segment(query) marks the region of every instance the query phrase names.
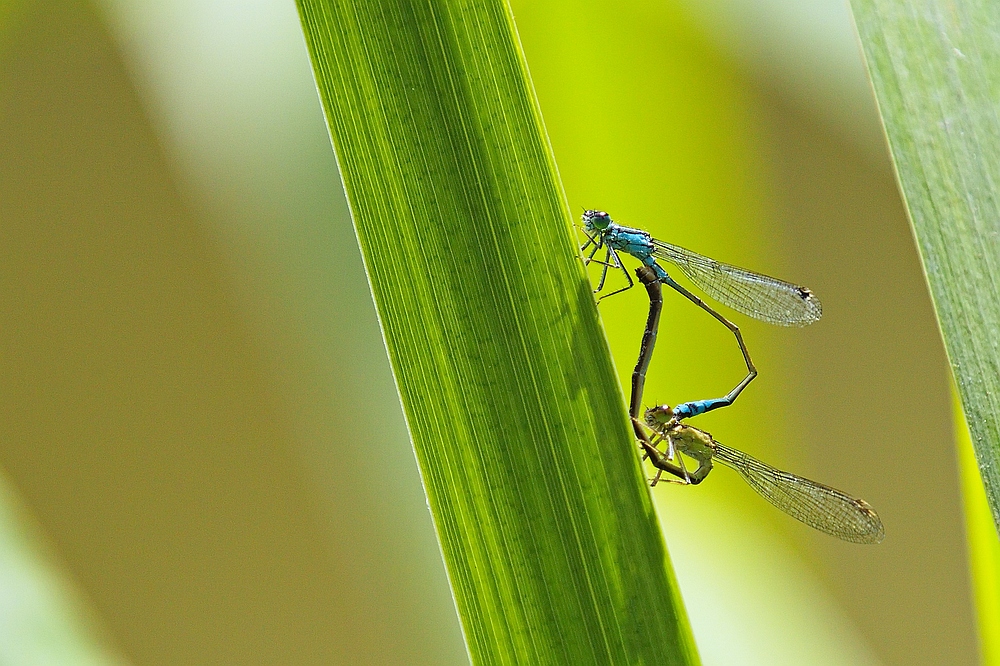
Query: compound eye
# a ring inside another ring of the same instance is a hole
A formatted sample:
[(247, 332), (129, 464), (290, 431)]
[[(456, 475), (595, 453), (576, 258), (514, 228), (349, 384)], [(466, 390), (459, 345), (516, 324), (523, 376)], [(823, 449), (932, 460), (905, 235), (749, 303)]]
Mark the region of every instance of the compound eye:
[(583, 223), (590, 229), (602, 232), (610, 226), (611, 222), (611, 218), (606, 212), (598, 210), (589, 209), (584, 212), (582, 217)]

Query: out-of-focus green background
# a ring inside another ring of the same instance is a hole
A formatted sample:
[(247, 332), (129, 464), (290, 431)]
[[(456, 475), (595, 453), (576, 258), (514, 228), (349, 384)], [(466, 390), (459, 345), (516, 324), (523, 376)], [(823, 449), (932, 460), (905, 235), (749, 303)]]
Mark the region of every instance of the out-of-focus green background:
[[(323, 121), (294, 5), (290, 0), (54, 1), (0, 3), (0, 613), (0, 664), (462, 664), (467, 660)], [(879, 547), (859, 547), (815, 533), (774, 510), (723, 468), (698, 488), (658, 487), (654, 493), (703, 661), (715, 664), (974, 664), (978, 660), (944, 355), (846, 9), (838, 0), (670, 0), (618, 3), (516, 0), (515, 17), (570, 204), (608, 209), (619, 220), (709, 255), (809, 285), (823, 300), (824, 320), (805, 330), (775, 329), (737, 316), (762, 374), (735, 406), (699, 420), (720, 441), (868, 499), (880, 512), (888, 535)], [(742, 375), (741, 360), (728, 332), (669, 292), (646, 401), (671, 402), (723, 395)], [(634, 359), (645, 314), (644, 294), (635, 289), (600, 306), (624, 384)]]

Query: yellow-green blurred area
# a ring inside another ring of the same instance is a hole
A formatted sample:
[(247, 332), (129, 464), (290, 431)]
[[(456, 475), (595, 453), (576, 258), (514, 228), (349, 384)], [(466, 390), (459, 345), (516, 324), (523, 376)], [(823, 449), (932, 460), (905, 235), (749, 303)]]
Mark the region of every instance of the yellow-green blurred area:
[[(467, 658), (385, 354), (292, 1), (26, 1), (0, 4), (0, 463), (0, 664), (462, 664)], [(736, 315), (761, 374), (733, 407), (700, 418), (696, 423), (730, 446), (869, 500), (886, 523), (886, 542), (867, 547), (837, 542), (780, 514), (723, 468), (698, 487), (660, 486), (653, 493), (704, 664), (971, 664), (980, 662), (944, 353), (845, 7), (836, 1), (674, 0), (616, 3), (518, 0), (512, 8), (573, 214), (591, 206), (695, 251), (810, 286), (824, 302), (824, 318), (807, 329), (777, 329)], [(723, 396), (743, 375), (741, 358), (729, 332), (667, 289), (658, 347), (648, 376), (647, 404)], [(645, 293), (637, 289), (600, 304), (623, 386), (635, 361), (646, 309)]]

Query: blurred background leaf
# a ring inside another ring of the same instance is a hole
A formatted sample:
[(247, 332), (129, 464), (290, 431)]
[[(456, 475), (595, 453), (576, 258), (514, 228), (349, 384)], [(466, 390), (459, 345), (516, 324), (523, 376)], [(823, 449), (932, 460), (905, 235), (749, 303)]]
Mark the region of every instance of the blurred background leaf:
[(284, 663), (293, 655), (296, 663), (462, 663), (465, 651), (399, 408), (342, 195), (328, 184), (336, 173), (294, 4), (123, 3), (108, 9), (122, 37), (120, 51), (92, 4), (68, 0), (30, 5), (9, 47), (2, 71), (1, 124), (19, 131), (0, 133), (0, 214), (4, 235), (0, 279), (3, 292), (22, 296), (2, 299), (2, 463), (74, 578), (131, 660), (139, 664)]
[[(114, 642), (86, 602), (86, 598), (70, 579), (39, 526), (4, 474), (0, 474), (0, 664), (62, 664), (109, 665), (126, 663), (114, 646)], [(0, 68), (27, 8), (27, 3), (16, 0), (0, 1)], [(9, 225), (0, 225), (0, 239), (8, 239)], [(5, 298), (15, 298), (22, 293), (8, 291)], [(0, 362), (0, 367), (10, 368), (9, 363)], [(0, 150), (0, 155), (10, 157), (5, 151)]]
[[(35, 287), (21, 300), (0, 299), (1, 463), (71, 578), (134, 663), (282, 663), (292, 653), (298, 663), (445, 664), (467, 660), (342, 194), (328, 184), (336, 173), (294, 6), (283, 2), (105, 0), (95, 9), (78, 0), (31, 4), (8, 39), (0, 65), (0, 122), (18, 131), (0, 133), (0, 292), (30, 280)], [(591, 204), (701, 252), (801, 282), (823, 298), (825, 319), (808, 329), (785, 332), (739, 319), (763, 374), (737, 405), (703, 423), (721, 441), (870, 500), (885, 521), (888, 539), (875, 550), (838, 543), (779, 514), (723, 469), (698, 488), (660, 488), (654, 495), (703, 661), (707, 664), (971, 664), (978, 663), (945, 355), (884, 144), (869, 90), (846, 8), (837, 0), (796, 3), (633, 2), (614, 10), (590, 2), (515, 3), (517, 24), (574, 214)], [(647, 392), (649, 402), (717, 396), (740, 378), (740, 356), (725, 331), (670, 296)], [(622, 378), (634, 362), (645, 308), (639, 293), (614, 298), (600, 307)]]
[(1000, 355), (996, 339), (1000, 326), (1000, 299), (996, 298), (1000, 275), (1000, 213), (996, 190), (1000, 152), (1000, 124), (997, 119), (998, 87), (997, 63), (1000, 58), (1000, 19), (992, 2), (955, 3), (925, 0), (903, 5), (879, 0), (852, 0), (856, 21), (899, 181), (918, 246), (965, 417), (956, 421), (966, 500), (967, 523), (984, 659), (996, 661), (997, 583), (988, 569), (996, 564), (996, 538), (982, 534), (979, 486), (967, 478), (969, 463), (965, 435), (967, 426), (996, 530), (1000, 530)]
[(903, 193), (905, 197), (969, 427), (995, 521), (1000, 529), (1000, 356), (997, 351), (997, 332), (1000, 328), (1000, 302), (996, 296), (1000, 273), (997, 183), (1000, 152), (1000, 126), (996, 116), (998, 81), (995, 65), (1000, 57), (1000, 21), (992, 3), (972, 2), (959, 7), (934, 0), (924, 0), (904, 6), (879, 1), (857, 0), (854, 5), (858, 26)]
[(116, 650), (113, 640), (87, 605), (86, 600), (64, 574), (58, 558), (54, 556), (35, 522), (5, 479), (0, 478), (0, 664), (69, 664), (86, 666), (123, 665), (127, 663)]

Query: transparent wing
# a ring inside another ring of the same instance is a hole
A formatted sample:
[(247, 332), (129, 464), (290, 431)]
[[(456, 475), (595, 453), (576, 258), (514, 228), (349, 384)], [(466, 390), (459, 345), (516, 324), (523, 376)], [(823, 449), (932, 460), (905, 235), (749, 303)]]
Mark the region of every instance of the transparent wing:
[(744, 314), (769, 323), (786, 326), (803, 326), (817, 321), (823, 315), (820, 301), (808, 289), (711, 259), (680, 247), (653, 239), (655, 256), (676, 266), (692, 282), (713, 299)]
[(838, 490), (774, 468), (740, 451), (715, 443), (714, 459), (737, 471), (747, 483), (772, 504), (789, 515), (814, 528), (849, 542), (872, 544), (881, 542), (884, 537), (884, 528), (876, 512), (863, 500), (852, 497)]

